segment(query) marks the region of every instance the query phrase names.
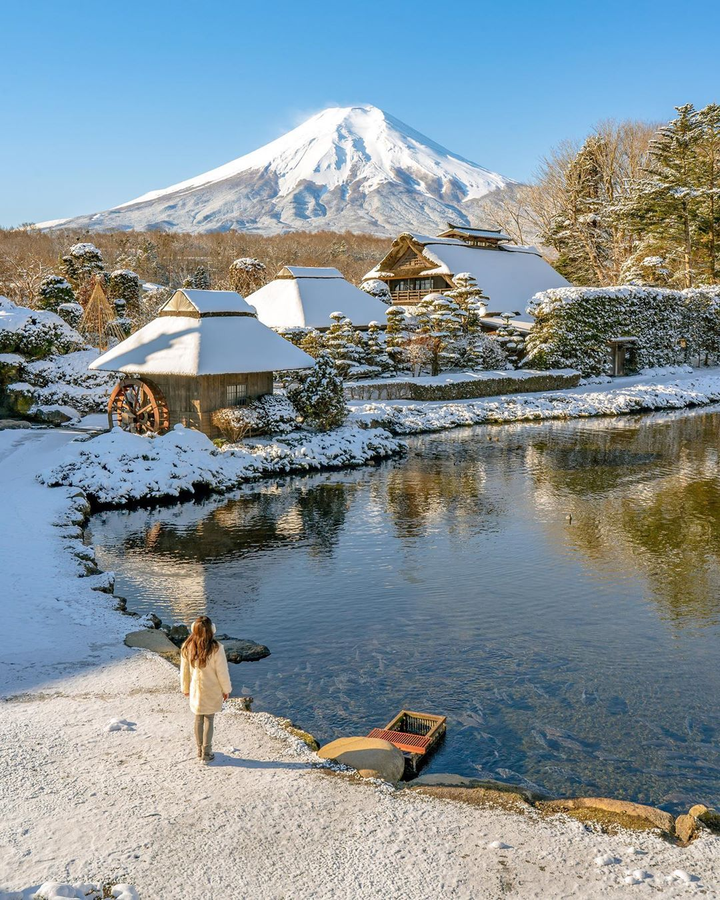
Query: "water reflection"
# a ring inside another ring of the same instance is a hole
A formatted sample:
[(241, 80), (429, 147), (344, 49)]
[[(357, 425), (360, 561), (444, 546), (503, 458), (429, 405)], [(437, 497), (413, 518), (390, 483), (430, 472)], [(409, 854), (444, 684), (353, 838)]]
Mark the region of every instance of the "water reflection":
[(719, 681), (720, 482), (717, 473), (718, 412), (468, 429), (413, 440), (409, 458), (371, 469), (260, 483), (232, 495), (152, 511), (104, 512), (92, 520), (100, 564), (115, 571), (132, 608), (157, 611), (165, 619), (186, 620), (201, 611), (216, 617), (224, 630), (269, 644), (273, 655), (263, 662), (232, 668), (236, 687), (256, 697), (260, 708), (291, 715), (324, 740), (381, 725), (404, 705), (449, 714), (449, 737), (432, 768), (524, 781), (558, 793), (582, 790), (630, 796), (674, 809), (695, 801), (718, 803), (720, 715), (712, 703)]

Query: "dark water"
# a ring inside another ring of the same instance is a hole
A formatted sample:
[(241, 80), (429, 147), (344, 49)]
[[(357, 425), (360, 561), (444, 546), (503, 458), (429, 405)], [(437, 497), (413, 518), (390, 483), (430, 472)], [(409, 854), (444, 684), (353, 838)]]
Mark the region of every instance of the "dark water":
[(133, 609), (157, 612), (165, 621), (186, 621), (206, 611), (223, 631), (270, 645), (272, 656), (263, 661), (231, 668), (236, 690), (256, 697), (256, 708), (288, 715), (323, 741), (381, 726), (402, 707), (449, 715), (448, 736), (429, 769), (532, 783), (555, 794), (622, 795), (677, 811), (695, 802), (720, 803), (720, 475), (718, 471), (719, 411), (475, 428), (412, 439), (408, 458), (361, 470), (259, 483), (230, 496), (154, 510), (105, 512), (94, 517), (91, 530), (102, 567), (117, 572), (117, 588)]

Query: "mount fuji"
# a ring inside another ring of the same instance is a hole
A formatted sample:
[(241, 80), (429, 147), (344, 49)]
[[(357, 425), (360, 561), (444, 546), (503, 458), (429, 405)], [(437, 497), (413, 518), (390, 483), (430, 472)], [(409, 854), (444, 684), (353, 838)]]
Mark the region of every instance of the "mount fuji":
[(235, 230), (266, 234), (275, 234), (294, 230), (313, 231), (325, 230), (391, 234), (406, 230), (433, 231), (450, 221), (471, 225), (480, 200), (517, 184), (448, 150), (373, 105), (325, 109), (281, 137), (252, 152), (211, 171), (163, 189), (152, 191), (124, 204), (99, 213), (45, 223), (38, 227), (87, 229), (92, 231), (149, 230), (200, 232)]

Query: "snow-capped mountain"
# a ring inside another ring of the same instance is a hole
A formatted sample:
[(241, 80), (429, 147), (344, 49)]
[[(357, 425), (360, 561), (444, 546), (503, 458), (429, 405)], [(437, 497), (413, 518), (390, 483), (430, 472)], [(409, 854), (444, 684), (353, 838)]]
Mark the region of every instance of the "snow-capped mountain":
[(164, 189), (156, 190), (104, 212), (48, 223), (44, 227), (83, 228), (100, 231), (154, 229), (199, 232), (234, 229), (266, 234), (295, 230), (345, 230), (389, 234), (404, 230), (436, 230), (449, 220), (470, 225), (476, 200), (516, 183), (456, 155), (373, 105), (325, 109), (276, 140), (225, 165)]

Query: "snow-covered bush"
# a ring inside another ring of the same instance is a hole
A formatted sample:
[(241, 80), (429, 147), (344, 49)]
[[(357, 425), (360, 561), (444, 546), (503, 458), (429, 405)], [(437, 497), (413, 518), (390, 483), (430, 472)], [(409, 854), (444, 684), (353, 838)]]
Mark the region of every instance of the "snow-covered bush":
[(535, 325), (527, 340), (526, 365), (544, 368), (570, 367), (578, 369), (585, 375), (612, 374), (608, 339), (627, 336), (637, 337), (637, 368), (657, 367), (682, 363), (695, 356), (710, 360), (720, 355), (720, 286), (680, 290), (630, 285), (614, 288), (565, 288), (549, 290), (535, 295), (527, 309), (535, 317)]
[(48, 310), (57, 313), (61, 305), (75, 303), (75, 295), (71, 285), (66, 278), (54, 274), (46, 276), (40, 283), (36, 303), (37, 309)]
[(379, 279), (369, 279), (361, 282), (360, 289), (364, 291), (387, 305), (392, 304), (392, 296), (389, 288), (387, 284)]
[(23, 307), (17, 306), (6, 298), (0, 296), (0, 353), (17, 353), (29, 359), (41, 358), (54, 353), (68, 353), (85, 347), (85, 342), (81, 335), (54, 313), (46, 310), (33, 310)]
[(322, 430), (328, 430), (340, 426), (347, 416), (348, 410), (344, 397), (343, 383), (333, 359), (324, 352), (318, 359), (315, 366), (297, 382), (288, 387), (288, 397), (297, 410), (303, 421)]
[(83, 312), (83, 307), (78, 302), (69, 302), (60, 304), (57, 309), (57, 314), (72, 328), (76, 328), (82, 318)]
[(215, 411), (212, 416), (212, 422), (231, 443), (237, 443), (247, 436), (251, 435), (287, 433), (297, 426), (298, 412), (286, 396), (268, 394), (243, 406), (227, 407)]
[[(35, 404), (69, 406), (84, 414), (104, 410), (113, 387), (117, 380), (116, 373), (89, 370), (88, 365), (98, 357), (98, 351), (91, 348), (63, 355), (58, 355), (24, 364), (21, 368), (21, 377), (32, 386), (32, 394)], [(7, 391), (12, 396), (16, 385), (10, 384)]]

